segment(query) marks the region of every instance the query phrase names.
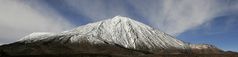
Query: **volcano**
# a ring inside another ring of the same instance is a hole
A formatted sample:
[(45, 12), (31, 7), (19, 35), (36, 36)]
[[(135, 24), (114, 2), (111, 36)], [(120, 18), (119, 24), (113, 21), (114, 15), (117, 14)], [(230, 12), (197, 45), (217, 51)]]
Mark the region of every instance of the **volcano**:
[(151, 27), (142, 23), (129, 18), (120, 16), (116, 16), (116, 17), (92, 23), (87, 24), (71, 30), (65, 31), (59, 33), (41, 32), (36, 32), (26, 36), (21, 39), (20, 40), (13, 43), (7, 44), (0, 46), (0, 55), (3, 56), (9, 56), (42, 55), (74, 55), (76, 54), (82, 56), (92, 56), (90, 55), (97, 56), (144, 56), (154, 54), (222, 54), (226, 53), (226, 52), (212, 45), (206, 44), (193, 44), (177, 39), (176, 38), (157, 29)]

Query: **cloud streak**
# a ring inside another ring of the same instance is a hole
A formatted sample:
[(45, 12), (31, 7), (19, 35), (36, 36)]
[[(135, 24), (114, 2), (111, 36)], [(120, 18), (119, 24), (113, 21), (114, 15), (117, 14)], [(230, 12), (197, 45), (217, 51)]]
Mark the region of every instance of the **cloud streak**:
[[(178, 0), (180, 1), (174, 0), (151, 0), (147, 1), (141, 0), (132, 0), (126, 1), (128, 0), (117, 1), (119, 0), (114, 1), (102, 0), (98, 1), (92, 0), (76, 0), (78, 1), (72, 0), (63, 0), (70, 6), (71, 6), (79, 11), (79, 13), (82, 13), (87, 16), (94, 20), (99, 20), (108, 18), (116, 15), (129, 16), (129, 17), (133, 16), (138, 17), (138, 15), (143, 17), (153, 26), (163, 31), (173, 35), (178, 35), (184, 32), (200, 25), (211, 20), (215, 17), (219, 15), (216, 15), (223, 10), (224, 10), (222, 6), (218, 2), (218, 0)], [(133, 11), (136, 12), (137, 16), (132, 14)], [(127, 9), (129, 8), (130, 10)]]
[[(161, 30), (173, 35), (178, 35), (188, 30), (198, 26), (213, 19), (213, 18), (217, 16), (216, 14), (223, 10), (219, 3), (215, 0), (178, 0), (180, 1), (174, 0), (162, 0), (164, 1), (158, 1), (156, 2), (152, 1), (147, 3), (151, 3), (153, 4), (142, 3), (138, 5), (137, 3), (143, 1), (137, 1), (135, 2), (131, 1), (134, 6), (142, 12), (143, 16), (149, 17), (148, 18), (148, 19), (153, 25), (154, 26), (161, 29)], [(145, 6), (143, 5), (150, 6), (149, 9), (141, 7), (141, 6)]]
[(50, 11), (50, 8), (45, 7), (41, 6), (37, 6), (37, 7), (41, 7), (48, 10), (47, 14), (43, 14), (45, 13), (43, 11), (39, 11), (40, 9), (37, 10), (32, 8), (33, 7), (22, 1), (14, 0), (0, 0), (0, 40), (1, 44), (4, 43), (8, 43), (13, 42), (19, 39), (24, 36), (33, 32), (58, 32), (62, 31), (71, 27), (71, 24), (65, 20), (64, 19), (64, 18), (60, 16), (56, 13), (52, 11)]

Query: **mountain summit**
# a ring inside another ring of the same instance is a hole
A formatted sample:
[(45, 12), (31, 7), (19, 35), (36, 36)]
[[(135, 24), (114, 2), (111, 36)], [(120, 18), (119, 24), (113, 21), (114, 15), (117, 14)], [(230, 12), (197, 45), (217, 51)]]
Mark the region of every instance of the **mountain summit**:
[[(66, 36), (70, 36), (72, 37), (62, 38), (56, 38), (63, 41), (62, 42), (68, 41), (70, 43), (74, 43), (82, 41), (82, 39), (89, 41), (91, 43), (95, 43), (95, 44), (99, 43), (108, 44), (116, 44), (122, 46), (126, 48), (140, 49), (142, 47), (148, 49), (164, 48), (163, 49), (169, 48), (173, 48), (184, 49), (188, 48), (188, 45), (182, 41), (178, 40), (171, 36), (165, 33), (158, 30), (152, 28), (142, 23), (141, 23), (129, 18), (120, 16), (119, 16), (114, 17), (114, 18), (97, 22), (88, 24), (69, 31), (66, 31), (58, 34), (46, 33), (35, 33), (29, 35), (31, 36), (36, 35), (40, 37), (30, 37), (28, 36), (24, 38), (25, 39), (20, 41), (27, 41), (27, 42), (31, 41), (35, 42), (33, 41), (46, 40), (43, 38), (48, 38), (54, 36), (64, 35)], [(35, 39), (32, 39), (33, 38)]]
[(33, 33), (29, 35), (24, 37), (18, 41), (17, 42), (6, 45), (1, 46), (0, 49), (3, 52), (12, 55), (31, 55), (52, 54), (69, 54), (90, 53), (100, 53), (119, 54), (129, 54), (133, 53), (134, 54), (138, 54), (143, 53), (141, 54), (156, 53), (209, 53), (218, 53), (222, 52), (221, 50), (211, 45), (199, 44), (193, 44), (187, 43), (177, 39), (176, 38), (158, 30), (139, 22), (129, 18), (120, 16), (119, 16), (114, 17), (114, 18), (101, 21), (81, 26), (77, 28), (59, 33), (39, 32)]

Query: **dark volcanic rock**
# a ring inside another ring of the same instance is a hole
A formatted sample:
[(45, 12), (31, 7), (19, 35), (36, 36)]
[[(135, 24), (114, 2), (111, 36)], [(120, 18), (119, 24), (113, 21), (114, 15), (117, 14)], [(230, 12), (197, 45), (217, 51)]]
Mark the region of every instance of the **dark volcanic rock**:
[[(81, 56), (88, 56), (92, 55), (92, 57), (99, 56), (119, 56), (127, 56), (131, 57), (136, 56), (134, 57), (141, 56), (166, 56), (170, 56), (167, 54), (175, 55), (184, 54), (210, 54), (214, 56), (216, 56), (213, 54), (235, 54), (235, 52), (222, 52), (221, 50), (213, 49), (200, 49), (194, 50), (196, 49), (186, 50), (180, 50), (175, 48), (167, 49), (161, 49), (158, 51), (152, 52), (145, 50), (137, 50), (125, 48), (121, 46), (114, 44), (116, 45), (108, 44), (92, 44), (88, 42), (85, 41), (85, 42), (71, 44), (67, 44), (58, 42), (44, 42), (26, 43), (22, 43), (18, 42), (6, 45), (1, 46), (0, 49), (1, 50), (0, 53), (1, 56), (32, 56), (36, 57), (33, 55), (44, 56), (50, 56), (50, 55), (54, 56), (63, 55), (70, 56), (74, 55)], [(165, 54), (165, 55), (161, 55), (161, 54)], [(185, 55), (181, 55), (179, 56), (183, 56)], [(193, 55), (189, 55), (191, 56)]]

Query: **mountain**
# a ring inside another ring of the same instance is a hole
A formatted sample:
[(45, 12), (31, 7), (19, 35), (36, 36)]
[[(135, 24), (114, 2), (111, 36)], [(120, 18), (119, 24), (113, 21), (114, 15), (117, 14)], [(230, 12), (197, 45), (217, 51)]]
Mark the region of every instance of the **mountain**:
[[(72, 43), (79, 42), (82, 40), (80, 39), (84, 39), (92, 43), (98, 44), (96, 43), (101, 43), (106, 44), (104, 43), (113, 44), (117, 44), (122, 46), (126, 48), (136, 49), (140, 49), (140, 46), (144, 48), (152, 49), (157, 48), (174, 48), (185, 49), (189, 48), (185, 45), (188, 44), (183, 42), (179, 40), (178, 40), (171, 36), (163, 32), (161, 32), (150, 27), (146, 25), (131, 19), (125, 17), (117, 16), (113, 18), (108, 20), (101, 21), (94, 23), (88, 24), (84, 26), (82, 26), (72, 30), (63, 32), (58, 34), (48, 33), (34, 33), (27, 36), (21, 40), (19, 41), (28, 42), (33, 42), (38, 41), (43, 39), (48, 38), (51, 36), (55, 36), (64, 35), (69, 36), (65, 38), (56, 38), (63, 41), (62, 42), (68, 41)], [(85, 37), (87, 38), (84, 38)]]
[(120, 16), (113, 17), (115, 18), (100, 21), (81, 26), (77, 28), (59, 33), (41, 32), (39, 32), (33, 33), (24, 37), (18, 41), (14, 43), (7, 44), (0, 46), (0, 55), (46, 55), (69, 54), (91, 54), (95, 55), (99, 54), (99, 55), (103, 54), (116, 55), (136, 55), (157, 54), (216, 54), (223, 53), (225, 52), (220, 49), (215, 47), (216, 46), (205, 44), (192, 44), (176, 39), (176, 38), (157, 29), (155, 29), (149, 26), (129, 18)]

